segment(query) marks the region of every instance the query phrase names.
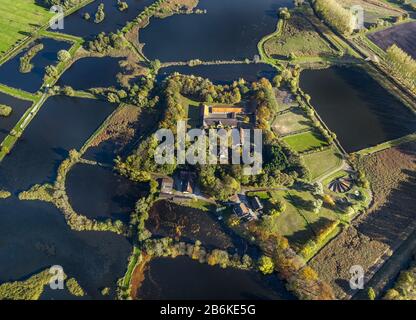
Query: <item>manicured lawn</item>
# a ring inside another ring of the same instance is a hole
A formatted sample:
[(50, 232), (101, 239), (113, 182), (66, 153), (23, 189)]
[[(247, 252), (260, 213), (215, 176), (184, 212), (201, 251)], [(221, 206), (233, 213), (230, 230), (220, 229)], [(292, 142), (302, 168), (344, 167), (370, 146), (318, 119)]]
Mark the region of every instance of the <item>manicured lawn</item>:
[(36, 5), (34, 0), (0, 0), (1, 15), (0, 16), (0, 55), (7, 51), (11, 47), (19, 40), (25, 38), (27, 35), (48, 22), (53, 15), (46, 9), (40, 6)]
[(277, 134), (281, 135), (285, 135), (301, 130), (307, 129), (311, 126), (311, 122), (304, 114), (303, 110), (299, 108), (294, 108), (289, 111), (278, 116), (273, 124), (273, 128)]
[(303, 152), (317, 148), (326, 146), (328, 144), (324, 141), (323, 141), (319, 134), (313, 131), (309, 131), (307, 132), (306, 132), (294, 135), (288, 136), (282, 139), (287, 143), (287, 144), (296, 151), (299, 152)]
[(183, 104), (186, 106), (188, 115), (188, 126), (191, 128), (197, 128), (201, 126), (200, 106), (200, 102), (199, 102), (183, 97)]
[(279, 217), (273, 217), (268, 220), (268, 229), (273, 232), (275, 232), (287, 237), (292, 246), (299, 249), (305, 245), (309, 240), (313, 239), (315, 235), (320, 229), (323, 221), (336, 221), (340, 216), (334, 211), (323, 206), (319, 212), (320, 213), (313, 213), (313, 203), (316, 199), (310, 192), (306, 191), (292, 189), (289, 191), (273, 191), (274, 196), (277, 196), (285, 201), (286, 209)]
[(309, 154), (303, 156), (303, 158), (307, 167), (310, 170), (312, 179), (315, 179), (334, 170), (339, 167), (342, 163), (342, 157), (336, 149), (335, 147), (331, 147), (330, 149), (322, 151)]

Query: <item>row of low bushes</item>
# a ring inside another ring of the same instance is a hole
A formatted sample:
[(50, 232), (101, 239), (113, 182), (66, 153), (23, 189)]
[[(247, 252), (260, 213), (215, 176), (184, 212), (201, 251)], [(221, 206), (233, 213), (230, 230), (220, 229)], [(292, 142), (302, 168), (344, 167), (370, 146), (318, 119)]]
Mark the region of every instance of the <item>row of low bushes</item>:
[(242, 256), (242, 257), (237, 254), (232, 255), (224, 250), (216, 249), (209, 251), (202, 246), (200, 241), (196, 241), (195, 244), (191, 244), (183, 242), (175, 242), (170, 238), (163, 238), (161, 239), (152, 239), (145, 242), (143, 247), (147, 254), (153, 257), (168, 257), (175, 258), (179, 256), (187, 256), (202, 263), (206, 263), (212, 266), (218, 265), (222, 268), (226, 268), (231, 267), (246, 270), (252, 269), (255, 265), (251, 257), (247, 255)]
[(392, 74), (400, 79), (412, 92), (416, 94), (416, 61), (408, 54), (396, 45), (393, 45), (386, 50), (386, 54), (385, 61), (389, 70)]
[(310, 257), (318, 248), (320, 248), (331, 234), (333, 232), (334, 232), (339, 225), (339, 221), (328, 221), (328, 223), (320, 228), (316, 233), (312, 239), (311, 239), (300, 249), (299, 253), (306, 259)]

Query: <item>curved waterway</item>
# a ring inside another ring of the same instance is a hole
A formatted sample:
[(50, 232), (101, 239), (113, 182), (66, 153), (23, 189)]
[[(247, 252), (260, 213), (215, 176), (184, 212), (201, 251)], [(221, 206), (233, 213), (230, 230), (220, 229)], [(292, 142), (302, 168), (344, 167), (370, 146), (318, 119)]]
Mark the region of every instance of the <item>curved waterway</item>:
[(41, 43), (44, 45), (44, 49), (37, 53), (35, 57), (31, 60), (31, 64), (33, 64), (33, 69), (28, 73), (19, 73), (20, 59), (27, 51), (30, 47), (25, 49), (20, 53), (0, 66), (0, 83), (33, 93), (39, 90), (43, 83), (43, 78), (45, 74), (45, 67), (49, 65), (56, 65), (58, 52), (63, 49), (67, 50), (72, 46), (69, 42), (53, 40), (55, 39), (42, 38), (42, 39), (35, 41), (34, 44)]
[(300, 87), (312, 97), (311, 103), (331, 130), (336, 133), (341, 143), (347, 152), (353, 152), (376, 145), (382, 142), (398, 138), (416, 131), (416, 119), (415, 114), (384, 88), (361, 68), (357, 67), (332, 67), (324, 70), (306, 70), (301, 73), (300, 82)]
[(293, 0), (201, 0), (197, 8), (207, 10), (207, 14), (194, 14), (174, 15), (164, 19), (152, 19), (149, 26), (140, 31), (140, 42), (145, 44), (144, 53), (150, 60), (158, 59), (164, 62), (171, 61), (187, 61), (192, 59), (211, 60), (226, 60), (252, 58), (258, 54), (257, 44), (264, 36), (275, 31), (278, 18), (278, 8), (283, 7), (293, 7)]
[(146, 300), (157, 300), (179, 299), (187, 300), (208, 299), (219, 300), (273, 300), (292, 299), (294, 298), (285, 288), (283, 283), (275, 276), (262, 276), (260, 273), (252, 271), (245, 271), (231, 268), (223, 269), (217, 266), (212, 267), (207, 264), (202, 264), (187, 257), (178, 257), (174, 259), (162, 258), (155, 259), (150, 262), (145, 272), (145, 278), (139, 290), (138, 298)]
[(175, 72), (186, 75), (192, 75), (204, 78), (207, 78), (215, 84), (226, 84), (241, 79), (241, 78), (249, 82), (253, 82), (258, 80), (261, 78), (266, 78), (270, 80), (277, 74), (276, 69), (267, 64), (260, 63), (258, 64), (234, 64), (212, 65), (201, 65), (193, 67), (187, 66), (173, 66), (160, 69), (157, 79), (161, 81)]

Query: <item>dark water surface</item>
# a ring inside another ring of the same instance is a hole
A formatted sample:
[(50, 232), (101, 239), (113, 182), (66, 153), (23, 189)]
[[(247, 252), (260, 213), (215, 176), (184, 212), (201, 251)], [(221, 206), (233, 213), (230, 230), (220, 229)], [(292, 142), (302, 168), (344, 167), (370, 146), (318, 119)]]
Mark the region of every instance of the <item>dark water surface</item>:
[(193, 67), (185, 66), (174, 66), (160, 69), (158, 76), (158, 80), (163, 80), (168, 76), (176, 72), (185, 75), (193, 75), (204, 78), (208, 78), (215, 84), (224, 84), (233, 82), (242, 78), (249, 82), (253, 82), (263, 77), (271, 80), (276, 74), (276, 69), (275, 69), (269, 65), (260, 63), (261, 64), (236, 64), (214, 65), (201, 65)]
[(19, 99), (5, 94), (0, 92), (0, 104), (3, 104), (12, 107), (13, 111), (8, 117), (0, 117), (0, 142), (9, 134), (10, 130), (14, 128), (14, 127), (28, 108), (32, 105), (32, 102)]
[(117, 75), (121, 70), (119, 64), (120, 58), (103, 57), (105, 58), (88, 57), (77, 61), (68, 69), (58, 81), (57, 85), (63, 86), (67, 85), (77, 90), (84, 90), (94, 88), (117, 86)]
[(70, 277), (75, 277), (92, 298), (100, 298), (100, 289), (104, 287), (111, 287), (114, 294), (117, 279), (123, 276), (126, 267), (127, 259), (132, 247), (126, 239), (113, 233), (105, 232), (76, 232), (69, 229), (62, 215), (55, 207), (48, 203), (19, 201), (15, 196), (5, 200), (0, 200), (0, 283), (22, 279), (39, 272), (53, 265), (60, 265)]
[(144, 196), (148, 188), (142, 185), (133, 182), (124, 177), (115, 174), (111, 169), (98, 166), (94, 166), (85, 164), (78, 164), (72, 168), (67, 177), (66, 184), (66, 188), (71, 204), (76, 212), (78, 212), (90, 218), (108, 219), (106, 218), (118, 219), (128, 223), (130, 214), (135, 209), (135, 204), (140, 197)]
[(193, 59), (210, 60), (220, 59), (225, 60), (252, 58), (258, 53), (257, 46), (262, 37), (275, 31), (278, 18), (278, 7), (293, 7), (293, 0), (201, 0), (197, 8), (207, 10), (207, 14), (176, 15), (163, 19), (152, 19), (150, 25), (140, 31), (140, 42), (145, 44), (144, 53), (150, 59), (158, 59), (164, 62), (169, 61), (185, 61)]
[[(122, 12), (118, 10), (117, 0), (102, 0), (98, 1), (95, 1), (69, 16), (65, 18), (64, 30), (57, 30), (61, 32), (89, 39), (97, 35), (102, 32), (108, 33), (109, 32), (114, 32), (123, 28), (127, 22), (132, 20), (137, 17), (144, 8), (152, 4), (155, 0), (122, 0), (128, 4), (128, 9)], [(105, 19), (100, 23), (94, 23), (94, 17), (100, 3), (104, 3)], [(84, 13), (89, 13), (92, 18), (88, 21), (83, 18)]]
[(72, 45), (68, 42), (51, 39), (44, 38), (34, 42), (44, 44), (44, 49), (37, 53), (35, 57), (31, 61), (34, 67), (30, 73), (19, 73), (20, 58), (27, 52), (28, 48), (7, 62), (0, 66), (0, 83), (16, 88), (24, 90), (33, 93), (39, 90), (43, 83), (43, 78), (45, 74), (45, 67), (49, 65), (56, 65), (57, 61), (57, 53), (63, 49), (68, 50)]
[(217, 266), (213, 267), (206, 264), (202, 264), (187, 257), (178, 257), (174, 259), (160, 258), (151, 261), (145, 273), (145, 279), (139, 291), (138, 298), (148, 300), (154, 300), (158, 299), (162, 300), (173, 299), (194, 300), (198, 299), (261, 300), (272, 300), (293, 299), (293, 297), (288, 293), (283, 284), (276, 276), (270, 276), (266, 277), (254, 271), (245, 271), (231, 268), (223, 269)]
[(49, 98), (41, 108), (35, 119), (28, 126), (10, 154), (0, 163), (0, 187), (14, 192), (26, 190), (36, 183), (50, 182), (54, 180), (58, 166), (68, 155), (70, 148), (79, 150), (84, 143), (114, 109), (114, 105), (98, 100), (59, 96)]
[(363, 70), (357, 67), (332, 67), (324, 70), (307, 70), (302, 72), (300, 87), (311, 96), (313, 105), (330, 129), (336, 133), (341, 143), (347, 152), (354, 152), (393, 139), (412, 133), (416, 130), (416, 116), (395, 97), (386, 90)]

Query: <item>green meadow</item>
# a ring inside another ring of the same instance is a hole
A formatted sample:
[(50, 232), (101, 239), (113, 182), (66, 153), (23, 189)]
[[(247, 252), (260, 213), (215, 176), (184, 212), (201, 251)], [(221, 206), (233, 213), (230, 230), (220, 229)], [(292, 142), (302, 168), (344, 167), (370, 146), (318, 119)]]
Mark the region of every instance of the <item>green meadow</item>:
[(46, 9), (35, 4), (35, 1), (31, 0), (0, 0), (1, 15), (0, 16), (0, 55), (4, 54), (7, 51), (18, 41), (25, 38), (29, 34), (40, 27), (46, 24), (53, 15)]

